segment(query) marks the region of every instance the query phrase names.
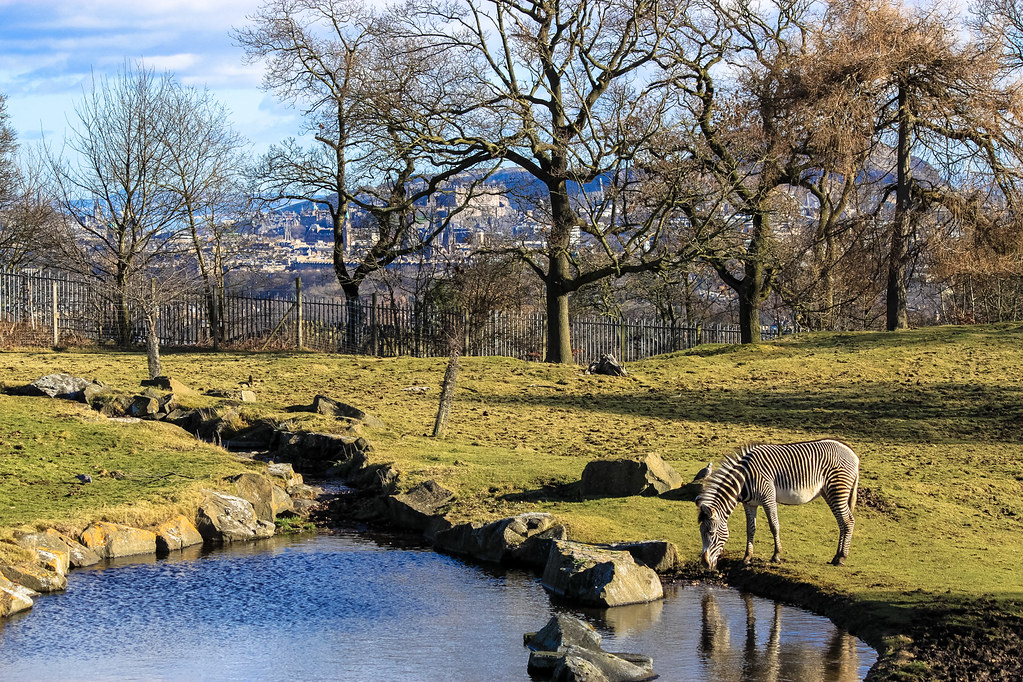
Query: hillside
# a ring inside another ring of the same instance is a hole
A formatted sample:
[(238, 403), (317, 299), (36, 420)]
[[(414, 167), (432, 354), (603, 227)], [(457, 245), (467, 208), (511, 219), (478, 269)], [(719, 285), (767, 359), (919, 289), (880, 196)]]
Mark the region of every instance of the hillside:
[[(894, 334), (862, 333), (807, 335), (749, 347), (706, 346), (629, 365), (630, 377), (584, 376), (578, 367), (551, 366), (498, 358), (465, 358), (446, 438), (429, 439), (445, 360), (287, 354), (166, 354), (166, 372), (197, 389), (228, 389), (252, 375), (260, 402), (244, 409), (242, 417), (273, 416), (313, 429), (327, 428), (323, 418), (298, 418), (281, 410), (321, 393), (354, 404), (384, 419), (387, 429), (365, 431), (380, 461), (393, 461), (403, 473), (402, 488), (430, 477), (459, 492), (452, 514), (458, 518), (494, 518), (527, 509), (549, 510), (567, 521), (575, 540), (600, 541), (663, 538), (678, 543), (685, 557), (695, 563), (700, 545), (694, 504), (653, 497), (578, 501), (568, 491), (588, 461), (657, 452), (687, 479), (710, 460), (718, 460), (745, 442), (783, 442), (833, 436), (849, 443), (861, 458), (861, 488), (855, 535), (847, 567), (830, 567), (838, 530), (824, 502), (779, 509), (785, 563), (770, 567), (771, 535), (763, 522), (758, 533), (755, 572), (738, 569), (745, 538), (743, 514), (734, 513), (723, 565), (727, 579), (811, 605), (852, 627), (877, 646), (885, 635), (905, 633), (917, 640), (910, 648), (940, 676), (979, 675), (975, 667), (994, 677), (1016, 675), (1023, 608), (1023, 507), (1023, 434), (1023, 325), (933, 328)], [(1, 397), (0, 463), (50, 458), (38, 480), (72, 478), (83, 458), (100, 468), (131, 468), (131, 463), (104, 463), (141, 446), (111, 436), (87, 410), (69, 405), (50, 414), (38, 409), (36, 399)], [(76, 352), (0, 352), (0, 381), (10, 387), (58, 370), (101, 380), (114, 386), (135, 387), (145, 371), (144, 355), (98, 351)], [(25, 496), (40, 486), (11, 486), (12, 472), (0, 477), (0, 492), (8, 501), (0, 521), (8, 529), (35, 516), (80, 518), (96, 512), (65, 501), (51, 509)], [(223, 457), (215, 448), (194, 449), (208, 463)], [(924, 666), (912, 662), (903, 671), (929, 674)], [(428, 385), (426, 393), (404, 390)]]

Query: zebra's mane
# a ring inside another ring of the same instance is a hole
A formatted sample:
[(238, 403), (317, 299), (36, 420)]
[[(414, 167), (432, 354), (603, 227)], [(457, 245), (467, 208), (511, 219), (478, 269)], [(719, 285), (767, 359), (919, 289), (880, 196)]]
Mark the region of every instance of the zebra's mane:
[(734, 478), (736, 472), (739, 468), (740, 462), (759, 444), (749, 443), (739, 447), (731, 454), (725, 457), (704, 481), (702, 491), (697, 495), (696, 502), (697, 506), (714, 501), (717, 497), (723, 483)]

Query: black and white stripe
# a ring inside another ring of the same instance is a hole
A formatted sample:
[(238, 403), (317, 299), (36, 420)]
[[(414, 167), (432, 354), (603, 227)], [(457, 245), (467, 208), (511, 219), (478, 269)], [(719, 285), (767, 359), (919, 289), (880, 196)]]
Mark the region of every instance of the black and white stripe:
[(776, 548), (771, 561), (779, 561), (781, 550), (776, 504), (804, 504), (822, 495), (836, 517), (840, 532), (838, 550), (831, 563), (836, 565), (843, 564), (849, 552), (854, 524), (852, 512), (856, 503), (859, 473), (859, 459), (850, 447), (840, 441), (829, 439), (781, 445), (763, 444), (745, 446), (725, 461), (706, 480), (702, 491), (697, 500), (703, 545), (703, 564), (713, 569), (728, 536), (727, 519), (738, 503), (744, 504), (747, 523), (747, 545), (744, 563), (752, 559), (757, 507), (764, 506)]

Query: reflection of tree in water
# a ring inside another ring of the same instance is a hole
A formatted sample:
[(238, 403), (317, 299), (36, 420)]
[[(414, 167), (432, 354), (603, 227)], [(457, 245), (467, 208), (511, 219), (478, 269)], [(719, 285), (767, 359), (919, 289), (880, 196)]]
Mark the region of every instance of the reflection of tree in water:
[(752, 596), (744, 593), (742, 597), (745, 608), (745, 637), (741, 646), (733, 646), (728, 618), (722, 611), (712, 589), (703, 594), (701, 605), (702, 626), (699, 647), (700, 658), (705, 667), (706, 679), (722, 682), (738, 681), (777, 682), (782, 680), (851, 682), (859, 679), (859, 658), (854, 637), (835, 628), (823, 647), (817, 643), (790, 639), (786, 642), (782, 636), (782, 607), (780, 603), (760, 602), (760, 609), (771, 608), (772, 613), (766, 639), (762, 643), (758, 637), (756, 603)]

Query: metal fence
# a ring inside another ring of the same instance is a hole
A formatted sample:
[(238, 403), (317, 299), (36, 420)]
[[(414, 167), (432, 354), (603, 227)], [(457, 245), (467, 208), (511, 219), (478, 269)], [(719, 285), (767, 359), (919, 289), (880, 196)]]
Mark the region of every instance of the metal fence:
[[(499, 311), (473, 316), (380, 302), (375, 296), (366, 304), (348, 305), (344, 301), (303, 297), (299, 286), (293, 296), (230, 294), (221, 302), (222, 347), (246, 350), (305, 350), (386, 356), (447, 356), (453, 345), (471, 356), (505, 356), (537, 361), (544, 359), (546, 324), (545, 314)], [(117, 342), (119, 307), (101, 287), (61, 274), (0, 273), (0, 346), (66, 346)], [(570, 322), (574, 359), (583, 364), (608, 353), (625, 362), (688, 348), (703, 343), (739, 343), (738, 326), (669, 324), (657, 319), (614, 319), (603, 317), (576, 317)], [(209, 348), (214, 344), (206, 300), (201, 294), (185, 293), (157, 307), (156, 332), (163, 348)], [(142, 344), (147, 329), (143, 316), (130, 305), (129, 342)], [(774, 338), (776, 330), (764, 326), (761, 338)]]

